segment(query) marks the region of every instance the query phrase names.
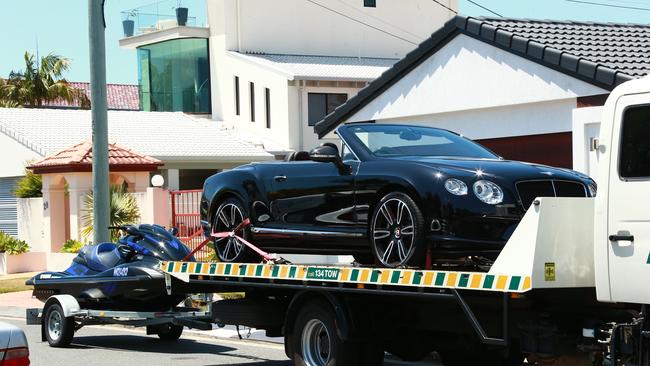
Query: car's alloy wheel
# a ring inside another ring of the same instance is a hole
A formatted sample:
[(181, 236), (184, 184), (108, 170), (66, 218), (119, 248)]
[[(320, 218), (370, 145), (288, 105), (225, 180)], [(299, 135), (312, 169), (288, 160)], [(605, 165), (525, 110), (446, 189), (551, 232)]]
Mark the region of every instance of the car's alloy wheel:
[(371, 224), (370, 239), (376, 257), (380, 264), (386, 267), (394, 267), (406, 265), (415, 265), (422, 260), (420, 253), (423, 249), (419, 232), (423, 221), (421, 213), (411, 198), (405, 194), (397, 192), (386, 196), (379, 202), (375, 208)]
[[(214, 216), (212, 228), (214, 232), (230, 232), (235, 229), (248, 217), (243, 207), (239, 201), (235, 199), (228, 199), (219, 206)], [(213, 240), (217, 255), (220, 261), (225, 262), (231, 262), (242, 261), (246, 254), (245, 245), (234, 237), (226, 237)], [(247, 234), (247, 229), (243, 228), (234, 234), (241, 237), (246, 238)]]

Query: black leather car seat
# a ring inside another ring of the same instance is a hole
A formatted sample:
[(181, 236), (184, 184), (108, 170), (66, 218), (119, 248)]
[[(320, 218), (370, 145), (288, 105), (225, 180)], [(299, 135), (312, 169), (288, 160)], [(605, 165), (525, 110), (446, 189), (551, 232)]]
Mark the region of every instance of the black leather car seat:
[(300, 152), (296, 152), (294, 157), (294, 161), (307, 161), (311, 160), (309, 153), (305, 151), (298, 151)]
[(284, 160), (285, 162), (298, 161), (307, 161), (311, 160), (308, 152), (304, 151), (294, 151), (287, 155)]

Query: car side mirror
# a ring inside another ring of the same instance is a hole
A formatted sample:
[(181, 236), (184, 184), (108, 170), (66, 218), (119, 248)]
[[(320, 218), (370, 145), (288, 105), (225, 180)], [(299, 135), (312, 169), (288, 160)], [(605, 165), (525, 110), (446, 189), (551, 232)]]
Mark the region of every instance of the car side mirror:
[(177, 236), (179, 231), (178, 228), (174, 227), (173, 227), (169, 229), (169, 233), (173, 236)]
[(333, 146), (328, 144), (329, 145), (322, 145), (315, 148), (310, 151), (309, 155), (311, 160), (317, 162), (330, 162), (334, 163), (338, 160), (340, 160), (340, 155), (339, 157), (338, 149)]
[(344, 164), (339, 154), (338, 148), (331, 144), (324, 144), (311, 150), (309, 154), (311, 160), (317, 162), (321, 162), (332, 163), (336, 165), (339, 170), (341, 174), (350, 174), (350, 167)]

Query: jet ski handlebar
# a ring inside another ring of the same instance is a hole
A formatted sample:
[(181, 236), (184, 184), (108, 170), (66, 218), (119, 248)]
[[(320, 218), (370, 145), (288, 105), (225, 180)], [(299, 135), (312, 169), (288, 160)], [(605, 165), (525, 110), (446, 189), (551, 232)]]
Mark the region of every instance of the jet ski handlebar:
[(130, 235), (137, 236), (143, 236), (143, 234), (135, 226), (127, 225), (124, 225), (120, 226), (109, 226), (108, 229), (116, 230), (120, 230), (124, 231)]

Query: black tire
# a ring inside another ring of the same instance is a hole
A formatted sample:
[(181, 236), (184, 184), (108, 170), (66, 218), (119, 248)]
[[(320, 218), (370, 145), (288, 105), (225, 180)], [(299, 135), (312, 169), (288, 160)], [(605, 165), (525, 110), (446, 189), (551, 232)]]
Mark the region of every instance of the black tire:
[(183, 331), (183, 326), (175, 325), (170, 323), (160, 325), (157, 329), (156, 333), (161, 340), (166, 341), (174, 341), (178, 340), (181, 336)]
[(378, 264), (387, 267), (414, 266), (419, 268), (424, 262), (424, 256), (426, 245), (424, 238), (425, 224), (421, 211), (411, 197), (401, 192), (394, 192), (384, 196), (376, 205), (374, 209), (369, 229), (369, 239), (373, 252)]
[(313, 302), (305, 305), (296, 318), (292, 334), (289, 340), (293, 354), (293, 361), (296, 366), (355, 366), (359, 365), (374, 366), (383, 365), (383, 352), (380, 348), (369, 342), (346, 342), (339, 338), (333, 309), (329, 306)]
[(69, 346), (73, 338), (75, 325), (74, 317), (65, 317), (62, 307), (58, 303), (50, 304), (45, 311), (45, 315), (42, 321), (43, 332), (47, 341), (50, 346), (62, 348)]
[[(220, 203), (214, 213), (212, 221), (212, 231), (219, 232), (231, 231), (245, 219), (250, 217), (242, 202), (236, 198), (228, 198)], [(256, 259), (257, 254), (248, 249), (245, 245), (234, 238), (223, 238), (213, 240), (215, 252), (219, 261), (228, 263), (235, 262), (248, 262)], [(236, 234), (248, 241), (251, 236), (249, 226)]]

